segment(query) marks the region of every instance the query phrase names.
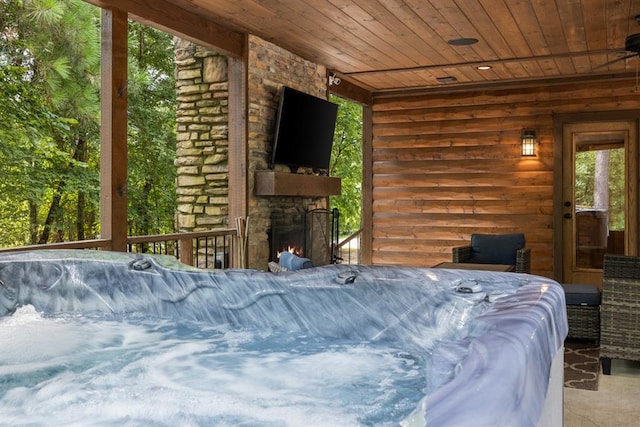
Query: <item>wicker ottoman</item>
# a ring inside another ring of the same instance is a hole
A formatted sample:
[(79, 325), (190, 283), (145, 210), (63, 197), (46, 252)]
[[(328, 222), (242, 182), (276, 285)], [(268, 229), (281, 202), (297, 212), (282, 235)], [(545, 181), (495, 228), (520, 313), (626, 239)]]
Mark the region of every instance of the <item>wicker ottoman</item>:
[(595, 286), (589, 285), (568, 284), (562, 285), (565, 291), (565, 295), (569, 330), (567, 338), (591, 340), (599, 343), (600, 335), (600, 309), (601, 295), (599, 289)]

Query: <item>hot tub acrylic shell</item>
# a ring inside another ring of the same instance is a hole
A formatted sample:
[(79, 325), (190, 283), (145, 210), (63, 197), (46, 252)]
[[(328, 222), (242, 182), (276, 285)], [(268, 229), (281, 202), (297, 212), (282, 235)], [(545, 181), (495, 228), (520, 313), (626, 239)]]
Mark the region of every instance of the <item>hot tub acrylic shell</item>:
[[(351, 342), (383, 344), (403, 349), (428, 361), (423, 368), (424, 383), (415, 399), (415, 409), (386, 424), (444, 426), (537, 426), (546, 416), (552, 370), (557, 368), (567, 330), (564, 294), (557, 282), (537, 276), (507, 273), (399, 267), (333, 265), (277, 274), (251, 270), (204, 271), (186, 267), (172, 258), (97, 251), (72, 251), (9, 252), (0, 256), (0, 314), (9, 315), (19, 307), (32, 306), (43, 315), (52, 317), (74, 314), (121, 319), (142, 314), (152, 318), (202, 322), (208, 325), (223, 325), (238, 330), (262, 329), (272, 332), (328, 338), (347, 339)], [(457, 285), (471, 279), (483, 288), (480, 293), (464, 294), (456, 291)], [(346, 274), (356, 275), (352, 283), (343, 283)]]

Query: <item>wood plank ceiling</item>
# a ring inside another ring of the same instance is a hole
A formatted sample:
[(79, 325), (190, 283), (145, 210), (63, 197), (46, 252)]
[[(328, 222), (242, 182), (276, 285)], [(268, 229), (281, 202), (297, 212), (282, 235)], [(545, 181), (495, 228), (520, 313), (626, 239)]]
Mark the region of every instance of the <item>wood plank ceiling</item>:
[[(255, 34), (305, 58), (324, 65), (344, 81), (349, 81), (371, 92), (379, 93), (417, 89), (454, 88), (511, 83), (544, 84), (559, 79), (585, 81), (637, 75), (640, 60), (636, 54), (640, 49), (640, 26), (635, 17), (640, 14), (640, 0), (233, 0), (86, 0), (100, 6), (113, 6), (129, 12), (143, 21), (180, 34), (211, 34), (210, 44), (216, 45), (216, 35), (223, 53), (244, 33)], [(448, 41), (462, 39), (478, 39), (477, 43), (469, 45), (453, 45)], [(625, 52), (625, 37), (639, 34), (633, 47)], [(197, 14), (195, 21), (186, 18)], [(491, 67), (481, 71), (480, 66)]]
[[(168, 0), (173, 4), (214, 21), (217, 25), (237, 31), (255, 34), (315, 62), (325, 65), (341, 77), (373, 92), (390, 90), (530, 81), (546, 82), (558, 78), (611, 77), (615, 74), (635, 74), (640, 60), (635, 56), (603, 66), (607, 62), (622, 58), (632, 52), (625, 52), (625, 37), (640, 32), (640, 26), (634, 17), (640, 13), (640, 0), (233, 0)], [(448, 40), (471, 37), (479, 41), (475, 44), (464, 46), (451, 45)], [(481, 65), (491, 66), (489, 70), (478, 70)]]

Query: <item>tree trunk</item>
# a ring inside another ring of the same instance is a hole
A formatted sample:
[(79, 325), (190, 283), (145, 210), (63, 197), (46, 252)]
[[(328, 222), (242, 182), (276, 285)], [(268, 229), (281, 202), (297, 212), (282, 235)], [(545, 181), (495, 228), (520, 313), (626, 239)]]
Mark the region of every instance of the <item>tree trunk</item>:
[(594, 196), (594, 208), (607, 211), (609, 206), (609, 150), (597, 150), (595, 158)]
[(38, 240), (38, 232), (37, 211), (37, 207), (36, 203), (31, 200), (29, 202), (30, 230), (30, 244), (36, 244)]
[[(151, 234), (151, 225), (152, 221), (151, 214), (152, 209), (148, 209), (144, 211), (141, 219), (140, 228), (138, 231), (140, 235), (146, 235)], [(144, 185), (142, 191), (143, 195), (141, 199), (145, 201), (145, 206), (149, 206), (150, 193), (152, 188), (152, 184), (148, 179)], [(146, 245), (143, 245), (143, 250), (146, 251), (147, 249)]]
[(52, 226), (56, 220), (60, 218), (59, 212), (61, 200), (65, 185), (65, 181), (60, 181), (55, 189), (54, 194), (43, 228), (38, 244), (44, 244), (48, 243), (51, 232)]
[(77, 197), (77, 206), (76, 213), (77, 211), (76, 224), (77, 240), (85, 240), (84, 218), (85, 214), (86, 200), (85, 192), (79, 191)]
[[(77, 195), (76, 218), (76, 226), (77, 240), (85, 240), (85, 230), (84, 226), (85, 222), (86, 194), (81, 189)], [(78, 161), (85, 163), (86, 161), (87, 153), (86, 140), (83, 138), (78, 138), (75, 156)]]

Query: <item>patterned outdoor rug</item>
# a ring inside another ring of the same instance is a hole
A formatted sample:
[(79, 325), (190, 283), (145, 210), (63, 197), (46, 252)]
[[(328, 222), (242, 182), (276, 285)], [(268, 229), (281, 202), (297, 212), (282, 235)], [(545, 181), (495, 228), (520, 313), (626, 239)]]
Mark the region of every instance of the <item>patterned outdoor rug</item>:
[(599, 348), (596, 344), (579, 342), (565, 342), (564, 365), (564, 387), (591, 390), (598, 390), (598, 384), (600, 367), (599, 362)]

